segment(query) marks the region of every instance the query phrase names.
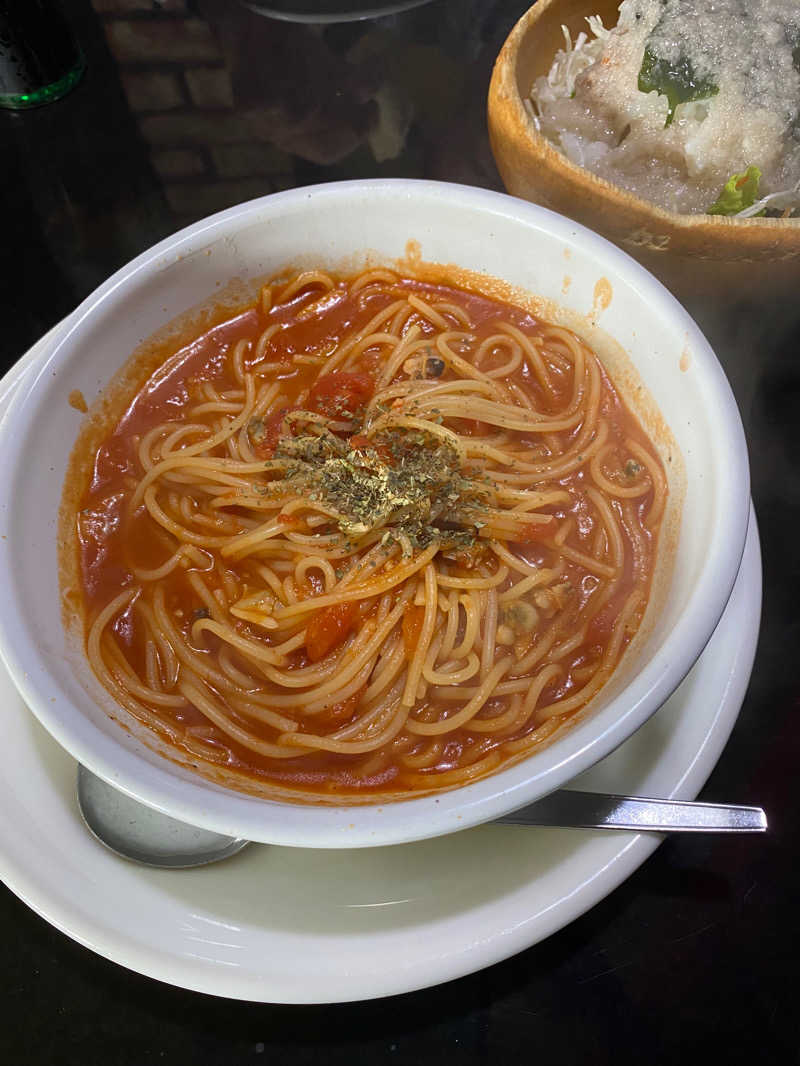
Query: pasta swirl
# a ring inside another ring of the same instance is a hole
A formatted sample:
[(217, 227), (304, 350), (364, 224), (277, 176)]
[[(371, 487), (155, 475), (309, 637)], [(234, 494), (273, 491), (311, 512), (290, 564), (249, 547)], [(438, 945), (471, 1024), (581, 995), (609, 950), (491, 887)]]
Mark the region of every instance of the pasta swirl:
[(89, 663), (116, 700), (199, 766), (236, 787), (303, 799), (367, 800), (377, 794), (406, 795), (464, 784), (532, 751), (596, 694), (611, 674), (641, 621), (647, 601), (668, 485), (657, 452), (618, 395), (594, 353), (574, 333), (476, 293), (418, 282), (381, 269), (342, 279), (314, 269), (265, 288), (253, 306), (176, 353), (141, 390), (98, 452), (76, 521)]

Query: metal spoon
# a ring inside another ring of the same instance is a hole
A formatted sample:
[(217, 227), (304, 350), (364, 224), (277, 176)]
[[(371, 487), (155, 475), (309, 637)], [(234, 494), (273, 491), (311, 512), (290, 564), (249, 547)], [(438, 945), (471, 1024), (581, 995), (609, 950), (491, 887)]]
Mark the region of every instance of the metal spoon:
[(79, 810), (88, 828), (100, 842), (122, 857), (149, 866), (174, 869), (196, 867), (228, 858), (247, 846), (249, 841), (195, 827), (152, 809), (127, 796), (79, 764), (77, 780), (77, 795)]
[(609, 829), (640, 832), (681, 833), (715, 832), (720, 833), (750, 833), (767, 831), (767, 819), (764, 810), (758, 807), (688, 801), (679, 801), (586, 792), (574, 790), (558, 790), (531, 805), (498, 818), (495, 823), (531, 826), (548, 826), (564, 828)]
[[(706, 832), (743, 833), (764, 832), (767, 827), (766, 815), (762, 808), (610, 795), (560, 789), (531, 805), (497, 819), (495, 823), (566, 828), (613, 829), (640, 832)], [(193, 827), (149, 808), (107, 784), (83, 766), (78, 767), (78, 805), (85, 822), (97, 839), (119, 855), (145, 865), (175, 869), (203, 865), (227, 858), (247, 846), (248, 841)]]

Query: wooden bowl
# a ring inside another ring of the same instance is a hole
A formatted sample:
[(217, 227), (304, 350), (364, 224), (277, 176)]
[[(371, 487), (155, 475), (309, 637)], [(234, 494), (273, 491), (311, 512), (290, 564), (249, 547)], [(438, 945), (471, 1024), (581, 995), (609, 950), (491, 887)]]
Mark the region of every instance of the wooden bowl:
[(740, 302), (765, 301), (772, 306), (792, 292), (794, 302), (800, 278), (800, 221), (764, 218), (741, 220), (722, 216), (676, 214), (656, 207), (567, 160), (537, 129), (524, 103), (536, 78), (547, 73), (557, 50), (563, 46), (562, 24), (574, 35), (586, 28), (585, 16), (599, 13), (607, 27), (616, 23), (618, 3), (614, 0), (540, 0), (517, 22), (496, 60), (488, 97), (488, 119), (492, 150), (505, 187), (512, 194), (547, 207), (575, 219), (623, 247), (670, 288), (694, 312), (710, 303), (718, 310)]

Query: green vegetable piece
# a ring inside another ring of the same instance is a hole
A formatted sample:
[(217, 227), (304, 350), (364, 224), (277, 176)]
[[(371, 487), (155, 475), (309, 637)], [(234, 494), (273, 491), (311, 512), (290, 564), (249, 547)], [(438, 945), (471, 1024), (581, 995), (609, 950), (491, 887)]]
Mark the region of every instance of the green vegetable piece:
[[(761, 171), (757, 166), (749, 166), (746, 171), (732, 175), (724, 185), (717, 199), (708, 209), (707, 213), (715, 215), (735, 215), (755, 202), (758, 197), (758, 193)], [(763, 209), (759, 214), (764, 215)]]
[(668, 108), (665, 129), (672, 123), (677, 106), (684, 103), (705, 99), (717, 94), (719, 88), (712, 80), (700, 78), (696, 75), (690, 62), (686, 57), (681, 57), (676, 63), (660, 58), (647, 45), (638, 78), (638, 88), (642, 92), (656, 91), (667, 98)]

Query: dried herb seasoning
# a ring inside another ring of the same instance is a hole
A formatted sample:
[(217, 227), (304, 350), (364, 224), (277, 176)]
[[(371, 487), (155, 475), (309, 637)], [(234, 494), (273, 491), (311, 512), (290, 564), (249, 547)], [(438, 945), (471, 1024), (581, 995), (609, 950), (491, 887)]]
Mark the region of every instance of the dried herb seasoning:
[(330, 432), (280, 438), (274, 457), (286, 462), (285, 479), (293, 482), (296, 488), (335, 512), (338, 529), (347, 537), (355, 540), (375, 530), (384, 529), (384, 541), (404, 540), (417, 550), (438, 541), (447, 546), (468, 547), (475, 541), (487, 504), (488, 485), (484, 478), (476, 479), (463, 471), (455, 448), (432, 432), (417, 429), (393, 428), (376, 434), (372, 440), (355, 436), (346, 441)]

